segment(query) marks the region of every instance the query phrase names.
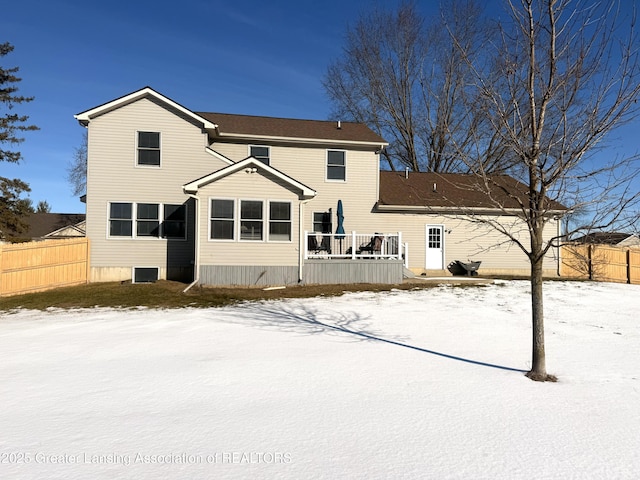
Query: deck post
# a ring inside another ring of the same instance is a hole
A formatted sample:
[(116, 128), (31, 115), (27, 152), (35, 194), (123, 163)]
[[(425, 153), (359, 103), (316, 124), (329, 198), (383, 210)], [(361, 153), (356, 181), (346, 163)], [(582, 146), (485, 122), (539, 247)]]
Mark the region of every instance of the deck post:
[(351, 256), (352, 260), (355, 260), (356, 256), (356, 233), (357, 232), (353, 231), (351, 233), (351, 244), (352, 242), (351, 251)]

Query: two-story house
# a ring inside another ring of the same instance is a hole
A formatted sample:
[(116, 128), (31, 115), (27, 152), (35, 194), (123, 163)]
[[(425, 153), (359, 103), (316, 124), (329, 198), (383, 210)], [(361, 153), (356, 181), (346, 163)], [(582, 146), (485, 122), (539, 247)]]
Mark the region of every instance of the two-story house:
[[(380, 172), (380, 153), (387, 143), (362, 123), (286, 119), (192, 111), (147, 87), (74, 116), (88, 131), (88, 154), (86, 212), (86, 232), (91, 241), (91, 281), (175, 279), (213, 285), (282, 285), (302, 283), (400, 282), (406, 267), (416, 273), (443, 272), (449, 261), (476, 255), (488, 272), (527, 272), (527, 258), (517, 249), (504, 243), (492, 230), (465, 219), (451, 199), (464, 203), (466, 188), (458, 188), (457, 177), (417, 173)], [(492, 203), (474, 198), (476, 213), (505, 215), (492, 210)], [(548, 270), (554, 273), (557, 264), (550, 260)]]

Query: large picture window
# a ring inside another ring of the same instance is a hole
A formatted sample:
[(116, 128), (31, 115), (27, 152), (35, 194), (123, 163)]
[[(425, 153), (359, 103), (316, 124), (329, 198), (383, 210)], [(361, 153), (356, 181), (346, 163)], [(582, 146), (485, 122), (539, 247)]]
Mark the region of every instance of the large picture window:
[(346, 152), (339, 150), (327, 150), (327, 180), (346, 181)]
[(137, 164), (147, 166), (160, 166), (160, 132), (142, 132), (142, 131), (138, 133), (138, 141), (137, 150), (138, 148)]
[(234, 240), (234, 200), (220, 199), (211, 199), (210, 216), (210, 238), (216, 240)]
[(292, 225), (291, 218), (291, 204), (288, 202), (269, 202), (269, 241), (291, 241), (291, 236)]

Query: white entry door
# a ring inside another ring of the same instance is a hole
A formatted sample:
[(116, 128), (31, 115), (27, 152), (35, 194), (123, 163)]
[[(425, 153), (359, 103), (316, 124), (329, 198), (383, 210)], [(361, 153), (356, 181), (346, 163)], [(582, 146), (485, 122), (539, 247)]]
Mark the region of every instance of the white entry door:
[(429, 270), (440, 270), (444, 269), (444, 225), (426, 225), (426, 263), (425, 268)]

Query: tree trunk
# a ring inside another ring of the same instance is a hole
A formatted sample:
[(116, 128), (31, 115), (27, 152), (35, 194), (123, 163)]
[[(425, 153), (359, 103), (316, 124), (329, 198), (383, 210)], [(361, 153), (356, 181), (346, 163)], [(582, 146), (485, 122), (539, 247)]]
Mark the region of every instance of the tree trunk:
[(531, 275), (530, 279), (531, 285), (532, 315), (532, 365), (531, 370), (525, 375), (529, 378), (535, 381), (557, 381), (557, 378), (552, 375), (547, 374), (546, 367), (544, 324), (543, 295), (543, 256), (531, 262)]

